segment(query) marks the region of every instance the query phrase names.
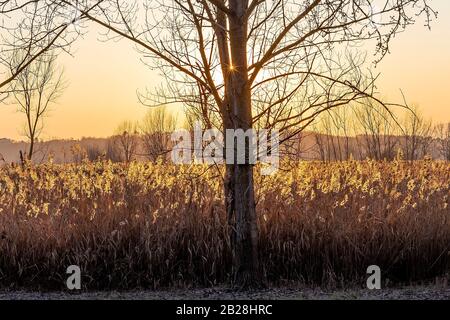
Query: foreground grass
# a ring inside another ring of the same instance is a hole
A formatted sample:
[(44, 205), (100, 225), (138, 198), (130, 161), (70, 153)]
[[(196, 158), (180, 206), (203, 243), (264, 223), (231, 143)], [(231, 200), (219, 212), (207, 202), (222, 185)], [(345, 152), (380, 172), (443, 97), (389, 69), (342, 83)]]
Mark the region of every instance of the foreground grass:
[[(0, 168), (0, 286), (18, 288), (63, 289), (65, 284), (67, 266), (74, 264), (81, 266), (84, 287), (93, 290), (198, 286), (214, 286), (228, 282), (231, 271), (231, 256), (222, 196), (220, 169), (201, 166), (192, 167), (137, 163), (127, 165), (98, 162), (69, 165), (48, 164), (24, 168), (7, 166)], [(383, 280), (392, 283), (408, 283), (444, 275), (449, 271), (450, 215), (450, 163), (425, 161), (412, 164), (399, 161), (391, 162), (367, 162), (324, 163), (289, 163), (273, 177), (256, 176), (257, 206), (259, 217), (261, 262), (265, 278), (274, 285), (296, 282), (320, 285), (342, 285), (361, 282), (366, 276), (366, 267), (374, 264), (381, 267)]]

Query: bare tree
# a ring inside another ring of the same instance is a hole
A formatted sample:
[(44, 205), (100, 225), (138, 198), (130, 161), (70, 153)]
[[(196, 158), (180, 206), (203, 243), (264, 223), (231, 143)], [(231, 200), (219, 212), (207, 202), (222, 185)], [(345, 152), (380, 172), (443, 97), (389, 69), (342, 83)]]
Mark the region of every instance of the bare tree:
[[(317, 116), (324, 112), (368, 97), (386, 107), (391, 106), (376, 98), (373, 84), (376, 77), (367, 78), (363, 72), (364, 61), (356, 56), (358, 43), (372, 40), (376, 45), (377, 60), (381, 60), (388, 51), (393, 35), (414, 22), (417, 15), (424, 15), (428, 25), (434, 13), (425, 0), (382, 0), (375, 2), (364, 0), (307, 0), (303, 1), (285, 0), (273, 1), (251, 0), (176, 0), (150, 1), (136, 2), (113, 0), (99, 1), (98, 7), (88, 12), (91, 5), (77, 6), (68, 1), (58, 1), (57, 5), (65, 4), (77, 9), (83, 17), (105, 28), (112, 38), (124, 38), (137, 45), (147, 59), (147, 63), (161, 71), (167, 82), (161, 96), (156, 92), (148, 95), (148, 102), (156, 104), (178, 102), (208, 106), (208, 115), (215, 118), (209, 123), (221, 129), (250, 129), (263, 124), (267, 127), (280, 129), (286, 135), (281, 141), (286, 141), (312, 123)], [(253, 164), (226, 164), (224, 189), (233, 251), (233, 271), (237, 285), (247, 286), (258, 284), (260, 275), (258, 260), (258, 233), (253, 180)], [(56, 6), (46, 1), (35, 1), (48, 8)]]
[(87, 151), (82, 147), (80, 143), (76, 143), (70, 147), (70, 151), (72, 155), (72, 161), (75, 163), (79, 164), (83, 162), (83, 160), (87, 158)]
[(374, 105), (369, 99), (367, 102), (355, 110), (355, 117), (357, 124), (357, 132), (363, 135), (360, 138), (364, 141), (365, 151), (365, 157), (378, 160), (393, 160), (397, 153), (397, 149), (399, 146), (399, 139), (398, 135), (399, 127), (398, 123), (386, 109), (378, 105)]
[(145, 116), (140, 126), (142, 134), (143, 145), (145, 154), (151, 161), (155, 161), (159, 159), (163, 156), (165, 157), (171, 149), (171, 145), (170, 134), (175, 130), (176, 124), (176, 119), (164, 106), (154, 109), (150, 109)]
[(441, 124), (437, 125), (435, 130), (436, 134), (437, 142), (439, 149), (440, 154), (443, 159), (450, 161), (450, 123), (446, 123), (448, 124)]
[(339, 160), (337, 153), (337, 146), (335, 142), (336, 137), (333, 126), (333, 122), (331, 118), (330, 114), (323, 114), (319, 119), (318, 123), (314, 125), (315, 133), (315, 139), (321, 161), (326, 162), (330, 162), (335, 160)]
[(103, 158), (106, 154), (102, 149), (101, 147), (95, 144), (91, 144), (91, 145), (86, 146), (86, 155), (88, 160), (89, 158), (89, 161), (94, 162), (99, 160)]
[(138, 135), (137, 126), (135, 123), (128, 121), (123, 121), (117, 128), (115, 132), (114, 139), (115, 143), (120, 151), (123, 162), (129, 163), (133, 160), (136, 154), (138, 145)]
[(431, 120), (426, 120), (417, 106), (413, 106), (410, 111), (406, 112), (403, 123), (404, 137), (403, 149), (406, 159), (412, 161), (417, 160), (424, 157), (428, 154), (429, 148), (432, 142), (433, 130), (432, 131), (433, 126)]
[[(23, 0), (1, 0), (0, 5), (0, 33), (1, 37), (0, 56), (0, 73), (2, 77), (0, 81), (0, 101), (4, 101), (16, 89), (11, 86), (19, 75), (26, 70), (42, 56), (51, 51), (59, 50), (68, 52), (72, 44), (85, 29), (84, 23), (86, 16), (72, 7), (64, 5), (60, 0), (39, 0), (35, 1)], [(103, 0), (93, 1), (78, 0), (72, 3), (83, 3), (83, 12), (90, 12), (98, 7)]]
[[(314, 138), (316, 147), (316, 151), (321, 162), (328, 162), (328, 154), (326, 146), (326, 142), (327, 138), (322, 132), (322, 130), (317, 124), (313, 126), (314, 134)], [(319, 123), (322, 124), (322, 122)]]
[(116, 138), (114, 137), (110, 138), (109, 138), (106, 145), (106, 151), (105, 156), (106, 160), (109, 160), (113, 162), (121, 162), (121, 153), (120, 149), (115, 141)]
[(350, 121), (352, 116), (352, 108), (338, 108), (322, 114), (318, 119), (317, 123), (315, 123), (313, 127), (315, 131), (315, 149), (321, 161), (342, 161), (350, 159), (353, 155), (353, 147), (351, 137), (353, 133), (352, 121)]
[[(62, 93), (64, 88), (63, 71), (56, 66), (55, 55), (48, 54), (42, 55), (20, 73), (17, 76), (12, 86), (12, 90), (14, 101), (19, 107), (19, 112), (23, 113), (26, 119), (24, 134), (27, 138), (29, 142), (29, 147), (27, 153), (27, 159), (31, 161), (35, 151), (35, 146), (44, 126), (44, 118), (47, 116), (51, 106), (55, 103)], [(18, 53), (11, 64), (12, 66), (16, 65), (16, 59), (22, 59)]]

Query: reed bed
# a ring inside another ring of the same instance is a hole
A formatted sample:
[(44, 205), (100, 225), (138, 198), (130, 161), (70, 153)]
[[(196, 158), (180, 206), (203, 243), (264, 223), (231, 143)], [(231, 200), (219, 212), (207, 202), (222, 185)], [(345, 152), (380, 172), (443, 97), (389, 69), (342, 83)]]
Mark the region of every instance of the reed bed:
[[(181, 166), (137, 162), (126, 165), (103, 161), (59, 165), (51, 163), (35, 166), (4, 166), (0, 168), (0, 287), (47, 289), (65, 289), (66, 269), (72, 263), (81, 267), (83, 288), (94, 290), (173, 287), (212, 286), (230, 283), (231, 253), (222, 195), (221, 168), (201, 166)], [(364, 283), (368, 265), (379, 265), (382, 271), (383, 284), (428, 281), (438, 277), (448, 277), (450, 256), (450, 163), (434, 161), (402, 162), (349, 161), (325, 164), (317, 162), (286, 163), (276, 175), (263, 177), (255, 170), (260, 237), (260, 261), (266, 284), (279, 285), (294, 283), (337, 286)]]

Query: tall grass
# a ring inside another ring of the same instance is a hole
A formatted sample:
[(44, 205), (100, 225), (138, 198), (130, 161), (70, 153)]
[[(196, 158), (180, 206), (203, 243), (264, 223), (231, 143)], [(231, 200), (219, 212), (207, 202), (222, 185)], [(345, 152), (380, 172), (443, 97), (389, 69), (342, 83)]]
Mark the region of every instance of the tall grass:
[[(0, 168), (0, 287), (64, 289), (67, 266), (74, 264), (81, 266), (84, 287), (91, 289), (127, 289), (139, 287), (154, 288), (169, 286), (210, 286), (229, 282), (231, 268), (231, 255), (222, 195), (220, 172), (215, 168), (136, 163), (127, 165), (102, 162), (90, 163), (86, 162), (78, 165), (63, 165), (47, 164), (22, 168), (7, 166)], [(449, 272), (450, 216), (450, 163), (423, 161), (412, 164), (403, 162), (376, 162), (368, 161), (325, 164), (312, 162), (291, 164), (288, 168), (268, 177), (256, 176), (257, 206), (259, 216), (261, 265), (267, 282), (275, 285), (290, 282), (298, 282), (321, 285), (327, 284), (362, 283), (367, 267), (374, 264), (381, 267), (383, 278), (395, 282), (430, 280)]]

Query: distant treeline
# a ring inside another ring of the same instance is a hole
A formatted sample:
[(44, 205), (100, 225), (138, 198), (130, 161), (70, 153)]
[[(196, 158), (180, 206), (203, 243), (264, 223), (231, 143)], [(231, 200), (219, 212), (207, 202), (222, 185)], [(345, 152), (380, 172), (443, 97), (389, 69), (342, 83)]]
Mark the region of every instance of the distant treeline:
[[(370, 106), (351, 109), (343, 109), (321, 116), (309, 130), (294, 134), (282, 131), (281, 136), (291, 136), (280, 148), (281, 156), (295, 159), (318, 160), (326, 162), (335, 161), (374, 159), (375, 160), (392, 160), (396, 158), (407, 160), (418, 160), (426, 158), (438, 160), (450, 160), (450, 123), (442, 124), (433, 124), (431, 120), (426, 120), (417, 108), (409, 109), (402, 118), (398, 119), (387, 110)], [(176, 118), (164, 109), (148, 113), (140, 123), (126, 121), (119, 125), (112, 136), (107, 138), (84, 138), (80, 140), (53, 140), (42, 142), (37, 141), (32, 159), (33, 163), (42, 163), (51, 159), (57, 163), (79, 163), (83, 161), (110, 160), (114, 162), (149, 161), (169, 161), (173, 143), (170, 135), (176, 128)], [(30, 143), (0, 139), (0, 163), (21, 162), (21, 155), (25, 158)], [(192, 130), (192, 125), (186, 124), (186, 129)]]

